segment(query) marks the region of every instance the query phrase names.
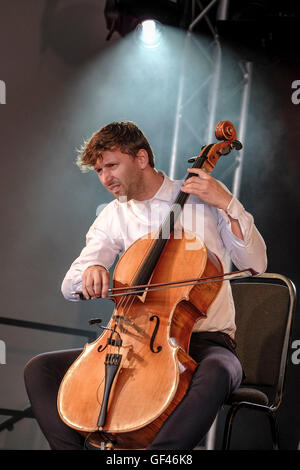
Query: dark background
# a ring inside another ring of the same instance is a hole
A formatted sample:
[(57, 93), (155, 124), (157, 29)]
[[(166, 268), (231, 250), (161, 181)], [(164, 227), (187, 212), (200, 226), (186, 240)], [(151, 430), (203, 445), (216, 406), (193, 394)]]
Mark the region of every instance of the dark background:
[[(142, 128), (152, 145), (156, 158), (156, 167), (169, 173), (180, 72), (182, 63), (185, 29), (168, 25), (165, 43), (156, 51), (144, 51), (138, 44), (134, 33), (122, 37), (116, 32), (106, 42), (107, 31), (104, 14), (105, 1), (73, 2), (72, 10), (59, 10), (54, 19), (49, 12), (49, 3), (43, 0), (0, 0), (0, 78), (6, 85), (6, 103), (0, 105), (1, 133), (1, 289), (1, 316), (56, 325), (88, 329), (88, 318), (101, 315), (107, 321), (112, 310), (111, 301), (73, 303), (65, 301), (60, 292), (60, 284), (69, 266), (84, 245), (86, 232), (96, 216), (97, 207), (111, 198), (100, 186), (95, 173), (81, 174), (75, 163), (77, 150), (90, 135), (111, 120), (132, 120)], [(299, 180), (299, 105), (292, 103), (292, 82), (300, 79), (299, 55), (293, 36), (285, 46), (279, 48), (254, 36), (248, 44), (224, 33), (222, 44), (222, 68), (215, 122), (228, 119), (238, 126), (242, 88), (239, 61), (251, 59), (253, 70), (246, 136), (240, 200), (253, 215), (268, 248), (268, 271), (287, 275), (298, 287), (300, 274), (298, 266)], [(0, 339), (6, 344), (6, 364), (1, 364), (0, 408), (22, 409), (29, 405), (23, 382), (23, 370), (27, 361), (42, 351), (83, 346), (86, 338), (1, 325)], [(296, 449), (300, 440), (299, 365), (289, 359), (286, 392), (279, 416), (280, 442), (282, 449)], [(204, 134), (209, 114), (207, 90), (204, 86), (193, 98), (189, 118), (198, 130), (198, 138), (190, 138), (186, 127), (181, 128), (175, 176), (183, 179), (187, 166), (185, 157), (199, 153), (199, 142)], [(211, 66), (205, 52), (211, 50), (208, 25), (195, 30), (202, 47), (195, 46), (185, 70), (187, 91), (191, 93), (209, 76)], [(233, 448), (270, 449), (268, 423), (254, 413), (246, 418), (245, 413), (239, 417), (240, 431), (233, 434)], [(24, 419), (15, 425), (14, 430), (0, 432), (0, 449), (46, 449), (47, 445), (34, 420)], [(213, 174), (231, 188), (233, 172), (225, 170), (230, 163), (224, 161)], [(299, 307), (292, 334), (292, 341), (300, 340)], [(223, 411), (220, 417), (217, 440), (218, 447), (223, 421)], [(291, 12), (295, 2), (285, 2), (286, 14)], [(236, 2), (232, 2), (231, 15), (237, 14)], [(280, 26), (278, 39), (288, 36)], [(211, 10), (212, 21), (216, 10)]]

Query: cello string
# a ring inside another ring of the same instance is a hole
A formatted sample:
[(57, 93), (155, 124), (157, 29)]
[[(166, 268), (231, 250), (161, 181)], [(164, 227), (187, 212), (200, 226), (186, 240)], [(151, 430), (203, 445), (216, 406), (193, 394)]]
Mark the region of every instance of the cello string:
[[(135, 293), (131, 293), (130, 295), (123, 294), (118, 305), (117, 311), (119, 308), (119, 307), (123, 309), (123, 315), (118, 315), (117, 324), (120, 329), (121, 318), (122, 316), (125, 321), (125, 319), (130, 317), (128, 317), (128, 313), (134, 301), (137, 296)], [(125, 309), (127, 309), (127, 313), (125, 313)]]
[[(140, 283), (139, 279), (140, 279), (151, 278), (151, 274), (149, 268), (156, 259), (157, 261), (157, 255), (160, 251), (161, 245), (161, 238), (156, 238), (150, 246), (148, 254), (146, 258), (147, 263), (144, 262), (134, 277), (133, 284)], [(129, 312), (137, 296), (138, 295), (134, 292), (128, 295), (124, 294), (120, 302), (120, 307), (123, 308), (123, 316), (124, 320), (129, 319)], [(118, 326), (120, 329), (120, 320), (118, 320)]]
[[(125, 301), (125, 305), (122, 306), (123, 310), (123, 317), (125, 320), (129, 318), (128, 314), (132, 306), (137, 295), (136, 293), (131, 293), (131, 296), (130, 294), (126, 300), (126, 295), (123, 296)], [(130, 305), (127, 304), (131, 303), (130, 304)]]
[[(161, 253), (162, 248), (162, 244), (164, 245), (163, 239), (159, 237), (153, 240), (155, 241), (151, 245), (148, 254), (146, 258), (147, 263), (144, 262), (138, 272), (134, 279), (133, 283), (140, 283), (139, 279), (144, 279), (145, 277), (150, 280), (151, 274), (149, 266), (152, 266), (153, 262), (156, 265), (155, 261), (157, 261), (157, 255)], [(137, 296), (137, 293), (133, 291), (129, 297), (128, 302), (125, 302), (125, 306), (123, 308), (124, 316), (123, 314), (124, 319), (129, 318), (128, 314), (133, 303)], [(167, 220), (165, 220), (160, 229), (158, 233), (163, 233), (163, 227)], [(141, 292), (144, 293), (147, 288), (146, 288)], [(170, 217), (170, 212), (166, 218)], [(126, 293), (124, 297), (127, 297)]]

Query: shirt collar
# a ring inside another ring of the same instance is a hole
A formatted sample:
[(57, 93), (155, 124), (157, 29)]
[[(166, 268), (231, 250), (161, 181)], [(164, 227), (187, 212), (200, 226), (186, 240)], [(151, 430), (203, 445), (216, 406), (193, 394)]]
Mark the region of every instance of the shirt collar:
[(128, 201), (129, 206), (135, 206), (144, 205), (155, 200), (162, 201), (173, 202), (173, 201), (177, 195), (182, 184), (182, 181), (175, 181), (169, 178), (162, 170), (157, 170), (164, 178), (162, 184), (153, 197), (147, 200), (138, 201), (134, 199)]
[(154, 200), (155, 199), (165, 201), (171, 201), (174, 196), (174, 190), (178, 192), (181, 185), (182, 184), (178, 181), (174, 181), (169, 178), (163, 171), (159, 170), (159, 173), (163, 175), (164, 179), (162, 184), (156, 193), (150, 200)]

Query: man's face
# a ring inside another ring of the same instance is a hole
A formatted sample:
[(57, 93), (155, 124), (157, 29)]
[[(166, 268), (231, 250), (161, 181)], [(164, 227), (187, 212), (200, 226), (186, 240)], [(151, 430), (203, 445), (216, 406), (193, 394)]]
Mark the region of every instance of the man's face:
[(138, 193), (139, 187), (141, 183), (141, 170), (139, 166), (138, 158), (135, 158), (130, 155), (123, 153), (117, 148), (112, 150), (105, 150), (101, 152), (101, 156), (97, 160), (94, 168), (98, 175), (100, 181), (105, 188), (118, 199), (122, 196), (127, 198), (127, 200), (133, 199)]

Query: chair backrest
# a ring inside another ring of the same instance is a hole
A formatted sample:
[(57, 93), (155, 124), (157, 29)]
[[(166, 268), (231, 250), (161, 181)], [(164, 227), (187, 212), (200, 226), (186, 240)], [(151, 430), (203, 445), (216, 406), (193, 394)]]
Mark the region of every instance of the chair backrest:
[(266, 273), (253, 278), (231, 281), (231, 285), (236, 312), (236, 321), (237, 329), (236, 333), (237, 349), (237, 354), (242, 364), (246, 377), (244, 384), (256, 386), (270, 386), (276, 389), (277, 395), (282, 393), (291, 333), (291, 328), (296, 300), (296, 290), (294, 284), (285, 276), (278, 274)]

